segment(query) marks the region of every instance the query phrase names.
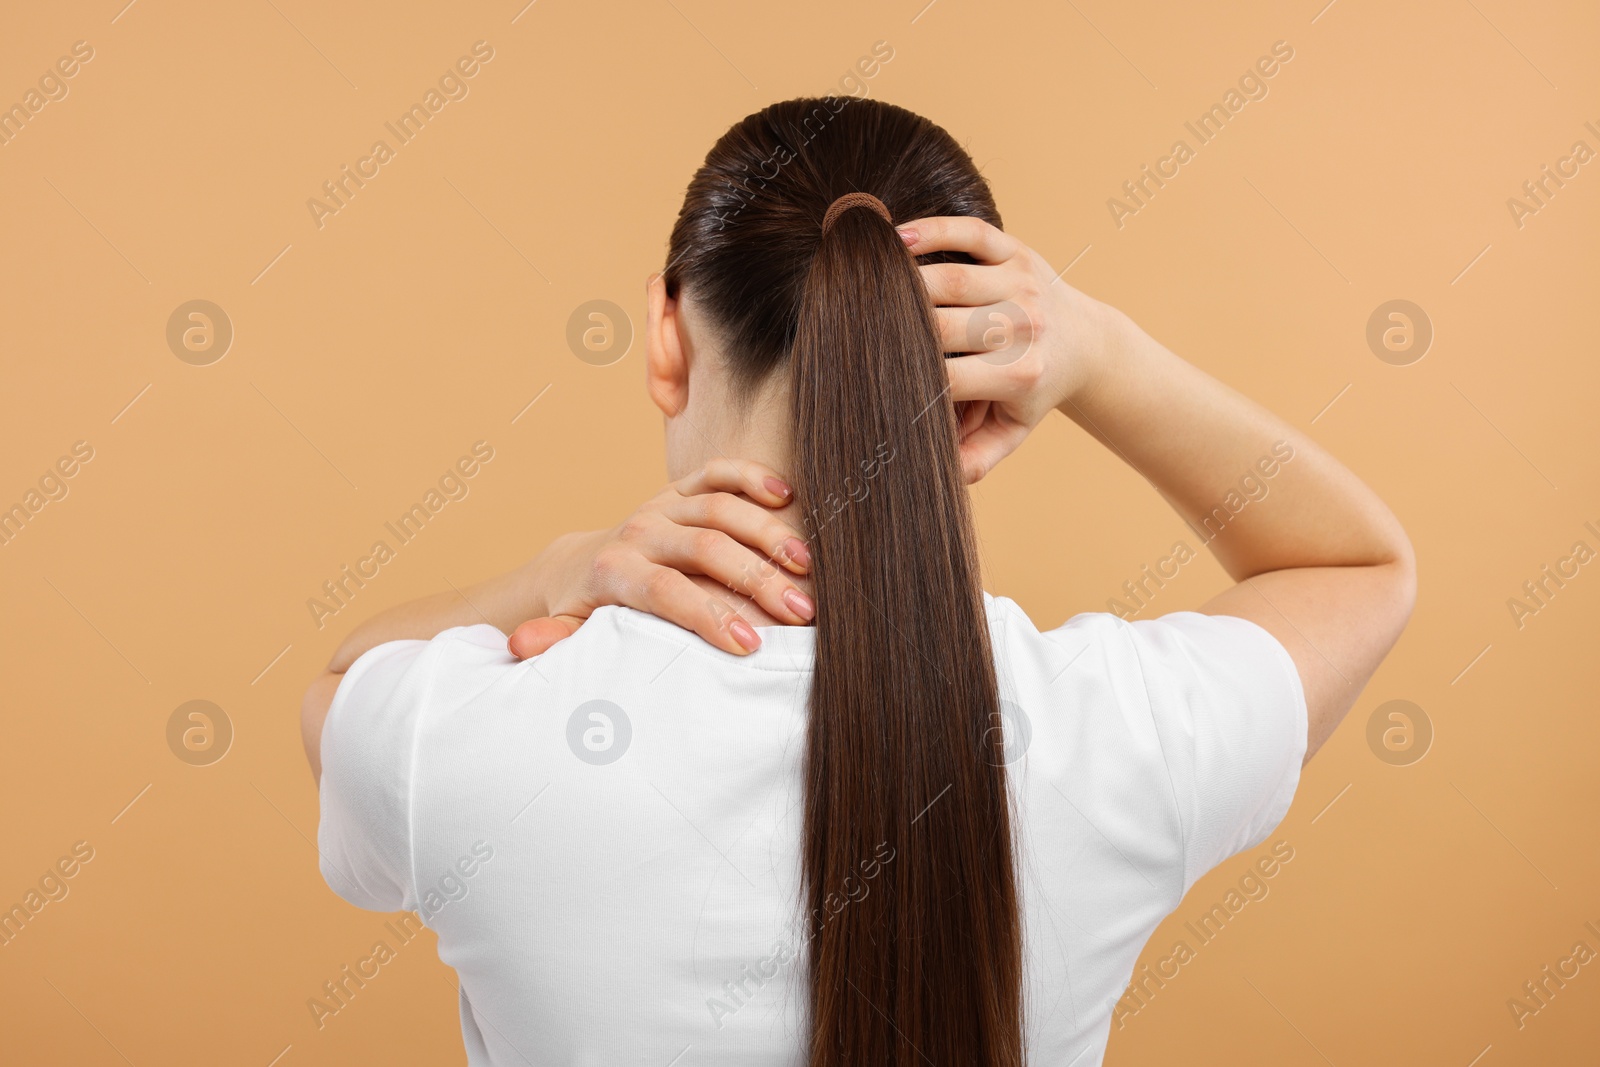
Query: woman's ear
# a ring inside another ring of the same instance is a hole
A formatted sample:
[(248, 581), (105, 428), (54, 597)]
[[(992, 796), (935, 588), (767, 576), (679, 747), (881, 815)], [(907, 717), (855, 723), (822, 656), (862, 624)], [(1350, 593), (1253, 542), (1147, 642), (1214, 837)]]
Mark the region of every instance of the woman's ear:
[(688, 403), (689, 368), (686, 349), (680, 331), (679, 300), (668, 295), (663, 273), (655, 273), (647, 284), (647, 320), (645, 332), (647, 389), (652, 401), (670, 418), (677, 416)]

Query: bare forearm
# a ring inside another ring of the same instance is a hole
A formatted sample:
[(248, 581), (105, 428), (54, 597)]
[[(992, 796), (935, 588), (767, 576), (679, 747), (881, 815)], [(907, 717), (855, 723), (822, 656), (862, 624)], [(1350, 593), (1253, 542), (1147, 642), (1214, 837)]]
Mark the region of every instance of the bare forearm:
[(1060, 410), (1125, 459), (1177, 509), (1236, 581), (1290, 568), (1378, 565), (1408, 558), (1410, 547), (1398, 522), (1380, 499), (1345, 467), (1288, 423), (1171, 353), (1121, 313), (1101, 306), (1109, 342)]
[(970, 215), (918, 219), (901, 226), (914, 255), (954, 250), (972, 256), (973, 264), (936, 263), (922, 266), (941, 334), (958, 351), (969, 352), (974, 308), (1009, 299), (1025, 312), (1027, 320), (990, 350), (947, 360), (952, 400), (972, 404), (960, 444), (964, 470), (973, 481), (1000, 463), (1052, 409), (1062, 411), (1142, 474), (1181, 514), (1237, 583), (1200, 604), (1201, 613), (1246, 619), (1267, 631), (1289, 653), (1303, 686), (1307, 711), (1308, 756), (1329, 735), (1398, 638), (1416, 601), (1416, 578), (1411, 546), (1393, 513), (1357, 477), (1295, 428), (1170, 353), (1116, 310), (1072, 288), (1043, 258), (1010, 235)]
[[(487, 622), (502, 629), (518, 624), (506, 621), (515, 613), (511, 609), (514, 604), (531, 605), (528, 576), (529, 564), (515, 571), (463, 588), (460, 594), (453, 591), (413, 600), (386, 610), (358, 625), (339, 646), (329, 663), (328, 671), (341, 674), (366, 652), (386, 642), (410, 639), (428, 640), (449, 628)], [(525, 611), (517, 616), (517, 622), (529, 616)]]
[(1320, 447), (1289, 424), (1171, 353), (1116, 311), (1107, 310), (1107, 341), (1060, 409), (1129, 462), (1178, 510), (1238, 584), (1208, 599), (1199, 610), (1249, 619), (1274, 634), (1295, 662), (1306, 694), (1308, 761), (1342, 720), (1405, 626), (1415, 597), (1415, 568), (1410, 543), (1396, 518), (1372, 490)]
[(588, 533), (561, 537), (533, 560), (510, 572), (452, 591), (411, 601), (386, 610), (359, 625), (338, 647), (327, 669), (334, 673), (342, 673), (367, 651), (386, 642), (409, 639), (430, 639), (448, 628), (486, 623), (508, 633), (526, 620), (549, 614), (547, 594), (553, 569), (559, 566), (582, 538), (596, 536)]

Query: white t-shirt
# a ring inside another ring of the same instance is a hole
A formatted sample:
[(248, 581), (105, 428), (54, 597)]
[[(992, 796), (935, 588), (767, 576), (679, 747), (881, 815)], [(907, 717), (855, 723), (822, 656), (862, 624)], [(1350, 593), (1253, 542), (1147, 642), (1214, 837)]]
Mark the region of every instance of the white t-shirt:
[[(741, 659), (670, 623), (631, 609), (604, 607), (572, 637), (530, 662), (514, 661), (499, 630), (485, 624), (373, 648), (347, 671), (322, 733), (320, 869), (334, 891), (363, 909), (419, 911), (460, 980), (460, 1012), (469, 1065), (795, 1065), (804, 1063), (806, 987), (799, 861), (806, 709), (815, 630), (797, 627), (761, 627), (762, 648)], [(1286, 814), (1299, 779), (1307, 728), (1303, 690), (1294, 663), (1273, 636), (1247, 620), (1182, 612), (1131, 624), (1108, 614), (1084, 614), (1041, 634), (1012, 600), (985, 596), (1000, 681), (1024, 931), (1026, 1037), (1032, 1063), (1099, 1065), (1116, 1002), (1148, 937), (1197, 879), (1229, 856), (1260, 843)]]

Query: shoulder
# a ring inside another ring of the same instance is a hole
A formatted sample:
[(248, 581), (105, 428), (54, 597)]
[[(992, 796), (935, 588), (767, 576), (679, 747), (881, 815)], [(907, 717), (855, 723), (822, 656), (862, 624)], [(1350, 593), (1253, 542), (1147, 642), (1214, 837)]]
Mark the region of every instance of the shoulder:
[(506, 648), (506, 636), (493, 626), (483, 624), (446, 630), (429, 640), (397, 640), (378, 645), (360, 656), (343, 675), (329, 712), (325, 736), (343, 721), (376, 717), (392, 719), (416, 710), (430, 699), (443, 673), (457, 674), (462, 668), (483, 671), (512, 666), (517, 662)]
[(516, 664), (505, 648), (505, 636), (489, 625), (450, 629), (429, 640), (392, 641), (371, 649), (354, 662), (340, 680), (321, 733), (320, 815), (318, 841), (323, 877), (334, 890), (352, 903), (378, 911), (412, 906), (411, 825), (417, 740), (425, 720), (440, 709), (461, 702)]
[(991, 636), (998, 665), (1024, 689), (1045, 686), (1055, 697), (1104, 711), (1111, 702), (1120, 707), (1144, 704), (1144, 686), (1138, 636), (1131, 623), (1110, 613), (1092, 612), (1076, 614), (1053, 628), (1040, 629), (1020, 606), (1006, 597), (989, 597), (988, 602)]
[(1293, 661), (1280, 642), (1258, 624), (1238, 617), (1181, 611), (1151, 619), (1133, 620), (1102, 612), (1076, 614), (1055, 628), (1041, 631), (1015, 602), (1003, 597), (990, 597), (989, 612), (997, 655), (1046, 662), (1063, 671), (1070, 664), (1077, 670), (1098, 670), (1144, 686), (1209, 683), (1242, 690), (1264, 685), (1302, 705), (1305, 699)]
[(1185, 834), (1185, 888), (1222, 861), (1262, 842), (1286, 815), (1299, 782), (1308, 736), (1307, 708), (1301, 679), (1290, 655), (1273, 635), (1253, 622), (1233, 616), (1182, 612), (1127, 624)]
[(1217, 863), (1264, 838), (1286, 813), (1297, 785), (1307, 739), (1306, 700), (1294, 662), (1276, 638), (1255, 623), (1231, 616), (1182, 611), (1147, 620), (1127, 620), (1108, 613), (1083, 613), (1048, 631), (1039, 631), (1016, 605), (998, 598), (991, 611), (997, 658), (1020, 692), (1030, 693), (1044, 712), (1063, 722), (1061, 741), (1071, 743), (1064, 759), (1079, 773), (1096, 774), (1094, 765), (1117, 766), (1124, 773), (1161, 782), (1177, 809), (1184, 849), (1184, 888)]

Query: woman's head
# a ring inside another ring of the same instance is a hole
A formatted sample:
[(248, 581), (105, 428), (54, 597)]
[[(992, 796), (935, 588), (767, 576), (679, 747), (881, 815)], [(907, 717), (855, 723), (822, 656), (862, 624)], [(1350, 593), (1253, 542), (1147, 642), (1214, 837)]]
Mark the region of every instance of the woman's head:
[(1021, 948), (997, 687), (970, 513), (957, 452), (957, 423), (927, 290), (895, 226), (868, 202), (823, 219), (843, 193), (876, 196), (894, 221), (966, 213), (1000, 224), (986, 184), (965, 152), (941, 128), (905, 110), (866, 99), (785, 101), (744, 119), (720, 139), (693, 180), (674, 231), (665, 277), (653, 284), (648, 343), (651, 393), (668, 414), (669, 453), (676, 478), (717, 448), (764, 460), (789, 476), (811, 554), (816, 634), (806, 745), (802, 868), (809, 968), (810, 1067), (936, 1063), (1021, 1067)]
[[(649, 338), (651, 395), (668, 416), (669, 476), (679, 478), (714, 452), (753, 443), (770, 447), (768, 459), (781, 468), (787, 458), (788, 376), (774, 373), (786, 366), (794, 344), (807, 278), (820, 244), (822, 218), (838, 196), (855, 191), (875, 195), (899, 223), (930, 216), (971, 215), (1001, 225), (989, 187), (966, 152), (943, 128), (902, 107), (854, 97), (800, 98), (777, 103), (738, 122), (719, 139), (692, 180), (671, 236), (666, 269), (653, 285)], [(921, 262), (967, 258), (935, 252)]]

